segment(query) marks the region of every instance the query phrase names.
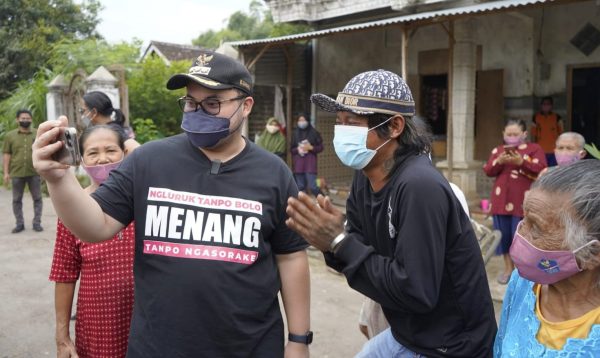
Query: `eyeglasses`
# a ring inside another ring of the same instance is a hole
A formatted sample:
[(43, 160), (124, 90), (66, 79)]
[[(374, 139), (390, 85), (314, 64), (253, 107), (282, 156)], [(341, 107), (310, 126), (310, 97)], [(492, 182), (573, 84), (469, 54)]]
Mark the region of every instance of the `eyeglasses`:
[(221, 108), (221, 104), (225, 102), (237, 100), (242, 99), (248, 97), (245, 95), (241, 95), (230, 99), (221, 100), (216, 98), (207, 98), (201, 101), (197, 101), (190, 97), (185, 96), (178, 99), (178, 103), (180, 108), (183, 112), (196, 112), (200, 108), (206, 113), (210, 115), (216, 115), (220, 113)]

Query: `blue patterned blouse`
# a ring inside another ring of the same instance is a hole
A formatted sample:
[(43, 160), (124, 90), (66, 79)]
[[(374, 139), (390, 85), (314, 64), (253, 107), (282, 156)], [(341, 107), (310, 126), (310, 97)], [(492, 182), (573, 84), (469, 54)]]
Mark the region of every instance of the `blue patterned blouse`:
[(536, 296), (533, 291), (534, 283), (520, 277), (515, 269), (512, 275), (505, 295), (499, 330), (497, 334), (494, 346), (494, 357), (600, 357), (600, 324), (593, 325), (587, 339), (568, 339), (562, 350), (557, 350), (544, 346), (537, 341), (536, 336), (540, 326), (540, 322), (535, 313)]

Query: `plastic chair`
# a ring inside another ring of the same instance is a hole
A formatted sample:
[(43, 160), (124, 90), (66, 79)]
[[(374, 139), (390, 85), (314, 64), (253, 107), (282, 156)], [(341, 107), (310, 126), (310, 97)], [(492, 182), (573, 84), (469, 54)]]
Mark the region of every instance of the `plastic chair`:
[(494, 254), (496, 249), (501, 241), (501, 232), (498, 230), (493, 230), (483, 225), (472, 219), (471, 218), (471, 223), (476, 234), (481, 251), (483, 256), (484, 264), (487, 264), (488, 262)]

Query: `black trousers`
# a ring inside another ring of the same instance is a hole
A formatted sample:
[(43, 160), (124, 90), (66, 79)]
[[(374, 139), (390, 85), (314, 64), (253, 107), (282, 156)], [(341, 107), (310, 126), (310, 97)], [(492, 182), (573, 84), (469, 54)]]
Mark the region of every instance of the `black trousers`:
[(41, 190), (41, 177), (36, 175), (37, 176), (32, 176), (12, 178), (12, 193), (13, 197), (12, 204), (13, 211), (16, 221), (16, 225), (24, 225), (24, 220), (22, 206), (22, 201), (25, 185), (27, 185), (32, 196), (34, 207), (34, 212), (33, 225), (37, 225), (41, 224), (42, 206), (43, 206)]

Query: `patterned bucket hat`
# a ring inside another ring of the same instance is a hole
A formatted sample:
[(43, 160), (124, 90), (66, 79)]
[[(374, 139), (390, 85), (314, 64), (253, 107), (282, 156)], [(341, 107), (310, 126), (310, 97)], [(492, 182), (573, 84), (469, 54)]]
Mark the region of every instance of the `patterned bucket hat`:
[(318, 93), (311, 96), (311, 101), (325, 111), (330, 112), (346, 111), (361, 115), (367, 115), (377, 113), (383, 113), (393, 115), (399, 114), (405, 116), (413, 116), (415, 113), (415, 104), (410, 89), (404, 80), (396, 74), (385, 70), (380, 69), (376, 71), (370, 71), (361, 73), (352, 78), (338, 95), (335, 100), (323, 94)]

